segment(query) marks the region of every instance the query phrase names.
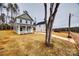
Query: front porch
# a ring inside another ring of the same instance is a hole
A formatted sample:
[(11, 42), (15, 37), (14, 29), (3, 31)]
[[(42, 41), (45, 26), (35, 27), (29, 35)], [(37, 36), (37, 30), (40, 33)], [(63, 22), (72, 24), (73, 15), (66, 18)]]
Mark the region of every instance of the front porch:
[(14, 26), (14, 29), (16, 33), (20, 34), (33, 33), (33, 26), (25, 25), (27, 26), (23, 25), (18, 25)]

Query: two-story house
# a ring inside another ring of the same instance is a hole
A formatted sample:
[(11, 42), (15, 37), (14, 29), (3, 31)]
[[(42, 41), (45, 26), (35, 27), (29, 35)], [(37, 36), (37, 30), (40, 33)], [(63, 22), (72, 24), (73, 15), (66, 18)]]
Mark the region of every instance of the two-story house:
[(19, 34), (32, 33), (33, 31), (33, 20), (28, 13), (25, 13), (16, 17), (15, 18), (14, 28), (15, 32)]

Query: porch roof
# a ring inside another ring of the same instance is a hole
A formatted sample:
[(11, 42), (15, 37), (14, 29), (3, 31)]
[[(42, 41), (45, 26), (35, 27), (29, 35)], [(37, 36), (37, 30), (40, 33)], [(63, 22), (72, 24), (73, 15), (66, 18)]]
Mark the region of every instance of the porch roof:
[(34, 27), (34, 25), (28, 24), (19, 23), (15, 23), (15, 25), (26, 26), (30, 26)]

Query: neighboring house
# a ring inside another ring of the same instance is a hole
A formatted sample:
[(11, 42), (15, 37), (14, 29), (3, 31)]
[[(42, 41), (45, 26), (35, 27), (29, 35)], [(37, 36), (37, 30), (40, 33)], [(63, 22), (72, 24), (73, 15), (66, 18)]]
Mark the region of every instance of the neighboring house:
[(44, 21), (37, 23), (36, 26), (36, 32), (45, 32), (45, 21)]
[(17, 31), (15, 32), (19, 34), (32, 33), (33, 31), (33, 26), (34, 28), (33, 24), (33, 20), (28, 13), (25, 13), (16, 17), (15, 17), (14, 30)]

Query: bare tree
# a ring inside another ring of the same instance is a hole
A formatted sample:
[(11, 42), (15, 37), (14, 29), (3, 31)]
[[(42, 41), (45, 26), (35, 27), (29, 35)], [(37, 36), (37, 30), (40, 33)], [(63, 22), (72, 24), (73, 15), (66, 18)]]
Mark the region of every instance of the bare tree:
[[(56, 14), (59, 6), (59, 3), (55, 3), (54, 5), (54, 3), (50, 3), (50, 15), (47, 23), (47, 5), (48, 4), (44, 3), (45, 11), (45, 19), (44, 17), (46, 28), (46, 35), (45, 42), (48, 47), (50, 46), (50, 41), (51, 37), (52, 27)], [(55, 9), (54, 7), (55, 5)]]
[(45, 12), (45, 16), (44, 21), (45, 21), (46, 31), (45, 43), (47, 46), (47, 5), (48, 4), (44, 3)]
[(71, 19), (71, 12), (69, 15), (68, 27), (68, 38), (71, 38), (70, 33), (71, 29), (70, 31)]

